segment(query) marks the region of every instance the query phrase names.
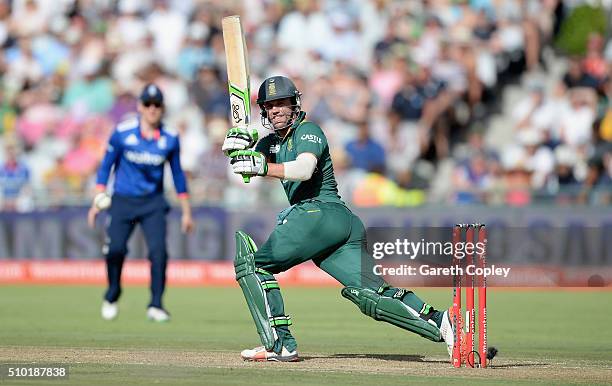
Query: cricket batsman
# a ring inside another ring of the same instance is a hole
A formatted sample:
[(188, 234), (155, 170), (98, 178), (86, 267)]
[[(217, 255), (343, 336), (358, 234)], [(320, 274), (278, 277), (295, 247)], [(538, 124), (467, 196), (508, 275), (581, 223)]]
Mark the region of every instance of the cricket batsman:
[(258, 249), (249, 235), (241, 231), (236, 232), (236, 254), (234, 263), (237, 280), (242, 290), (263, 346), (241, 351), (242, 359), (252, 361), (298, 361), (297, 343), (290, 331), (291, 319), (286, 315), (279, 285), (274, 275), (308, 260), (313, 260), (316, 265), (344, 285), (341, 295), (355, 303), (363, 313), (375, 319), (387, 322), (436, 342), (445, 342), (450, 356), (453, 346), (452, 306), (448, 311), (438, 311), (410, 291), (390, 286), (370, 269), (361, 269), (372, 258), (367, 254), (365, 229), (363, 223), (346, 205), (339, 196), (326, 136), (320, 127), (305, 119), (306, 113), (301, 110), (300, 93), (290, 79), (282, 76), (274, 76), (265, 80), (259, 88), (257, 102), (261, 109), (262, 124), (274, 132), (258, 141), (257, 131), (248, 127), (234, 127), (229, 130), (222, 149), (229, 156), (233, 172), (245, 176), (265, 176), (280, 179), (291, 206), (278, 214), (276, 227), (265, 243)]

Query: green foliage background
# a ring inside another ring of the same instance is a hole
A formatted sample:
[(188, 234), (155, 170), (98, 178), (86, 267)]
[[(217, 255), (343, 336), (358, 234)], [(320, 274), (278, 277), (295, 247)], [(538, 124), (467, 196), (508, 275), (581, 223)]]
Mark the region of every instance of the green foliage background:
[(589, 5), (583, 5), (574, 8), (562, 24), (559, 35), (555, 44), (557, 48), (567, 55), (584, 55), (586, 50), (586, 45), (588, 38), (591, 33), (597, 33), (605, 35), (608, 22), (604, 7), (593, 7)]

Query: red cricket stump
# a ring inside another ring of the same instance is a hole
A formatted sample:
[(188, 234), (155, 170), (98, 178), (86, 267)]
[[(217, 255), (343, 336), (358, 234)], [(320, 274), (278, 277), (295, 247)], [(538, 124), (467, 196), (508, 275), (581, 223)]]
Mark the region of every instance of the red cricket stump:
[[(462, 363), (461, 352), (461, 327), (459, 322), (461, 313), (461, 275), (456, 273), (453, 276), (453, 313), (454, 337), (454, 343), (452, 355), (452, 361), (455, 368), (460, 368)], [(457, 225), (453, 228), (453, 253), (452, 264), (455, 269), (461, 265), (457, 256), (457, 246), (460, 242), (461, 238), (461, 233), (462, 227)]]
[[(466, 287), (466, 336), (468, 350), (466, 366), (475, 367), (475, 358), (474, 354), (475, 344), (474, 346), (475, 318), (474, 298), (475, 290), (475, 279), (474, 274), (470, 274), (466, 272), (466, 278), (467, 282)], [(468, 227), (466, 234), (466, 245), (475, 245), (474, 231), (474, 227)], [(475, 251), (471, 248), (466, 251), (466, 268), (474, 264), (474, 255)]]
[[(461, 320), (462, 311), (462, 275), (466, 273), (466, 290), (465, 333), (466, 367), (487, 367), (487, 328), (486, 293), (486, 279), (483, 270), (486, 266), (486, 252), (487, 236), (484, 224), (456, 224), (453, 229), (452, 240), (454, 248), (452, 259), (452, 264), (455, 269), (453, 277), (453, 307), (454, 343), (452, 355), (453, 366), (457, 368), (462, 367), (462, 357), (461, 353), (462, 341), (461, 337), (463, 328)], [(476, 315), (478, 316), (478, 351), (475, 346), (476, 324)], [(475, 293), (476, 281), (478, 289), (478, 314), (475, 309)], [(458, 257), (457, 250), (463, 251), (465, 255), (464, 259)], [(457, 246), (464, 242), (463, 248)], [(465, 239), (462, 235), (465, 227)], [(475, 361), (477, 356), (480, 362)]]
[[(479, 325), (478, 329), (479, 333), (479, 346), (480, 366), (483, 368), (487, 367), (487, 353), (488, 349), (487, 344), (487, 318), (486, 295), (486, 277), (483, 273), (478, 289), (478, 298), (479, 310), (478, 314), (479, 320)], [(478, 240), (484, 248), (478, 259), (480, 264), (478, 265), (482, 268), (486, 268), (486, 254), (487, 236), (485, 226), (481, 225), (478, 234)]]

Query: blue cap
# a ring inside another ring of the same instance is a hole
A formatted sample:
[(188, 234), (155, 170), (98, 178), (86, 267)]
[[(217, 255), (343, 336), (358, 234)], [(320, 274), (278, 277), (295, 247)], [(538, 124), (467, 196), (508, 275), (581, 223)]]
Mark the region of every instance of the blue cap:
[(140, 96), (140, 101), (143, 103), (157, 103), (163, 105), (164, 100), (163, 95), (159, 87), (152, 83), (146, 85), (143, 90)]

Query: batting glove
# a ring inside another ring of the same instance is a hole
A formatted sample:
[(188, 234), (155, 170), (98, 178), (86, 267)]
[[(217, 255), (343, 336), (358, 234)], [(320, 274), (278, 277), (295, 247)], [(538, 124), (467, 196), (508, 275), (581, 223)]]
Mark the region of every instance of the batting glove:
[(230, 152), (231, 153), (235, 151), (244, 150), (248, 149), (252, 147), (257, 143), (258, 139), (258, 133), (256, 129), (250, 128), (248, 126), (232, 127), (226, 135), (224, 142), (222, 146), (222, 150), (226, 156), (230, 156)]
[(262, 153), (250, 150), (240, 150), (233, 152), (229, 155), (231, 159), (230, 163), (234, 173), (243, 175), (244, 176), (263, 176), (267, 175), (268, 167), (265, 155)]

